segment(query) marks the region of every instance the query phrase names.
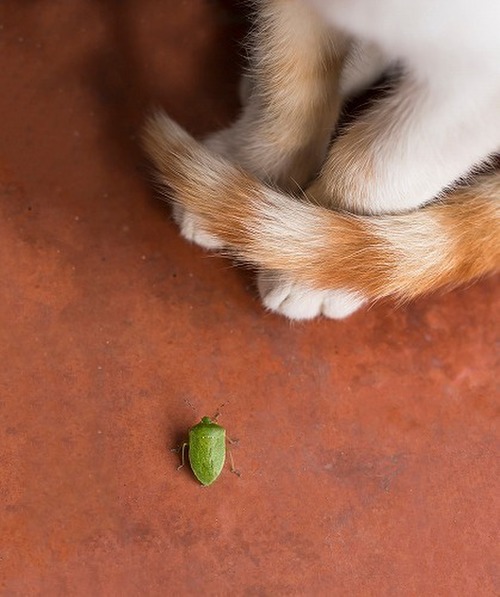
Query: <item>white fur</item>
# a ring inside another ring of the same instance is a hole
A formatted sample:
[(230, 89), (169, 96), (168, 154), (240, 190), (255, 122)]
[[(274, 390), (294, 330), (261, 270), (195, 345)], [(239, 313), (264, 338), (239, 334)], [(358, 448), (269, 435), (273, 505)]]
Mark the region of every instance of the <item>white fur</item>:
[[(276, 21), (283, 17), (279, 45), (265, 50), (280, 53), (294, 51), (306, 64), (313, 63), (325, 36), (325, 27), (321, 26), (317, 42), (314, 37), (317, 16), (309, 20), (308, 3), (334, 28), (330, 34), (339, 36), (338, 52), (350, 42), (347, 64), (340, 78), (341, 93), (346, 96), (373, 82), (388, 64), (401, 63), (405, 74), (397, 87), (333, 143), (320, 175), (311, 188), (312, 198), (331, 196), (331, 207), (341, 207), (360, 213), (396, 213), (414, 209), (436, 198), (447, 188), (500, 149), (500, 0), (303, 0), (283, 2), (262, 2), (261, 10)], [(329, 116), (325, 111), (316, 119), (317, 129), (308, 131), (308, 119), (300, 120), (299, 109), (311, 108), (306, 87), (290, 85), (289, 73), (285, 73), (276, 99), (283, 105), (277, 112), (283, 121), (269, 122), (272, 112), (265, 112), (254, 80), (246, 87), (247, 105), (237, 123), (206, 140), (209, 146), (263, 179), (291, 188), (290, 181), (303, 184), (309, 171), (324, 158), (328, 137)], [(364, 298), (347, 290), (318, 291), (299, 285), (278, 272), (263, 272), (259, 278), (259, 291), (266, 307), (294, 319), (308, 319), (321, 314), (336, 318), (346, 316), (363, 304)], [(198, 230), (199, 223), (187, 213), (181, 225), (183, 235), (211, 249), (218, 242)], [(401, 263), (400, 268), (415, 267), (424, 269), (442, 249), (437, 245), (423, 250), (411, 263)], [(263, 234), (281, 223), (268, 217), (260, 223)], [(297, 222), (307, 237), (314, 222)], [(297, 155), (307, 162), (309, 167), (297, 173)], [(316, 101), (321, 97), (311, 89), (311, 97)], [(264, 58), (257, 48), (257, 62)], [(402, 248), (406, 240), (403, 236), (398, 242)], [(314, 185), (322, 191), (314, 194)]]
[(349, 291), (335, 290), (330, 291), (313, 289), (301, 284), (294, 283), (285, 278), (281, 278), (272, 272), (260, 272), (258, 276), (258, 290), (264, 305), (268, 309), (295, 320), (303, 320), (312, 319), (321, 315), (334, 319), (342, 319), (350, 315), (361, 307), (366, 302), (359, 293)]
[(435, 219), (431, 219), (416, 213), (412, 220), (411, 226), (412, 232), (412, 252), (408, 253), (407, 236), (404, 224), (405, 220), (394, 215), (394, 219), (399, 219), (399, 226), (391, 225), (391, 234), (387, 233), (387, 222), (380, 224), (373, 222), (373, 232), (378, 234), (381, 240), (389, 243), (395, 261), (394, 282), (400, 284), (400, 280), (405, 277), (405, 272), (411, 271), (418, 276), (424, 276), (428, 271), (433, 269), (436, 263), (441, 263), (444, 270), (447, 259), (453, 266), (450, 256), (456, 248), (452, 239), (445, 226)]
[(201, 222), (199, 217), (194, 214), (187, 212), (179, 205), (173, 205), (173, 216), (180, 229), (182, 236), (190, 242), (198, 245), (208, 250), (217, 250), (222, 248), (223, 244), (214, 236), (206, 232), (203, 228), (203, 223)]
[[(496, 0), (412, 0), (309, 0), (334, 26), (343, 28), (352, 35), (372, 43), (385, 55), (401, 62), (407, 73), (406, 78), (393, 94), (364, 116), (363, 135), (366, 145), (358, 163), (346, 150), (354, 137), (349, 131), (334, 144), (329, 159), (329, 171), (338, 172), (326, 186), (343, 190), (342, 205), (357, 212), (380, 213), (405, 211), (416, 208), (432, 200), (448, 186), (500, 149), (500, 2)], [(362, 168), (370, 163), (372, 171)]]
[(340, 91), (343, 96), (347, 98), (363, 91), (370, 87), (384, 72), (389, 67), (391, 63), (390, 59), (385, 55), (379, 47), (371, 43), (358, 42), (353, 45), (348, 55), (346, 64), (341, 74), (340, 85)]

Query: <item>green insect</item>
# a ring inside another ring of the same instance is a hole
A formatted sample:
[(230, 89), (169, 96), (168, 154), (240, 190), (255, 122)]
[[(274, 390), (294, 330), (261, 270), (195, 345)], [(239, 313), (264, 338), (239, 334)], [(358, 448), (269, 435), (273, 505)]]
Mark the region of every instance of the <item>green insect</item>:
[[(189, 461), (194, 474), (202, 485), (207, 486), (211, 484), (217, 479), (221, 472), (225, 462), (226, 454), (226, 432), (224, 428), (211, 420), (209, 416), (204, 416), (201, 421), (190, 429), (188, 442), (183, 443), (181, 447), (181, 464), (178, 469), (183, 468), (185, 461), (185, 448), (189, 447)], [(234, 470), (234, 465), (231, 453), (229, 453), (232, 466), (231, 471), (239, 475), (238, 471)]]

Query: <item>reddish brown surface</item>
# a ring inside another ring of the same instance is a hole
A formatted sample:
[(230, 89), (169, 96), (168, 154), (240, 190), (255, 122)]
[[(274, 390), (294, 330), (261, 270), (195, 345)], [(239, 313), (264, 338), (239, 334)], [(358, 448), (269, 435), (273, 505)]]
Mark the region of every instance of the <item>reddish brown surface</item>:
[[(498, 441), (497, 396), (498, 282), (492, 279), (444, 296), (434, 296), (404, 308), (381, 305), (341, 323), (324, 320), (297, 326), (262, 311), (247, 274), (179, 239), (166, 207), (152, 197), (137, 146), (137, 128), (148, 105), (159, 103), (197, 135), (222, 125), (235, 114), (238, 52), (233, 41), (243, 30), (234, 6), (201, 0), (60, 1), (10, 2), (0, 7), (0, 184), (0, 266), (1, 270), (0, 341), (1, 508), (0, 565), (2, 595), (327, 595), (498, 595)], [(240, 443), (233, 451), (242, 478), (225, 471), (213, 487), (201, 488), (187, 469), (177, 472), (178, 457), (169, 451), (201, 415), (210, 415), (227, 399), (220, 421)]]

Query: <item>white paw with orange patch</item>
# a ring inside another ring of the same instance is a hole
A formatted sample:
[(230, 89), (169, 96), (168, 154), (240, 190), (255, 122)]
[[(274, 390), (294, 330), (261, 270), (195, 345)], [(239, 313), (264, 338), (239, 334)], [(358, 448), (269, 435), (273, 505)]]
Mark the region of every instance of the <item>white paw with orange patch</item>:
[(261, 272), (258, 276), (258, 290), (263, 303), (266, 308), (294, 320), (303, 320), (312, 319), (321, 315), (333, 319), (344, 319), (360, 308), (366, 301), (359, 293), (345, 290), (318, 290), (291, 281), (273, 272)]

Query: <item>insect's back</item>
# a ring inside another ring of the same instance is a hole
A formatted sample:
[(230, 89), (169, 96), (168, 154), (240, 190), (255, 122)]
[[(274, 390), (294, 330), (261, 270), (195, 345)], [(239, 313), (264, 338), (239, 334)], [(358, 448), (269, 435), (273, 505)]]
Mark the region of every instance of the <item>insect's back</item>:
[(193, 427), (189, 433), (189, 461), (194, 474), (203, 485), (209, 485), (214, 482), (219, 475), (224, 465), (225, 459), (225, 429), (217, 424), (211, 422), (208, 417), (204, 417), (201, 422)]

